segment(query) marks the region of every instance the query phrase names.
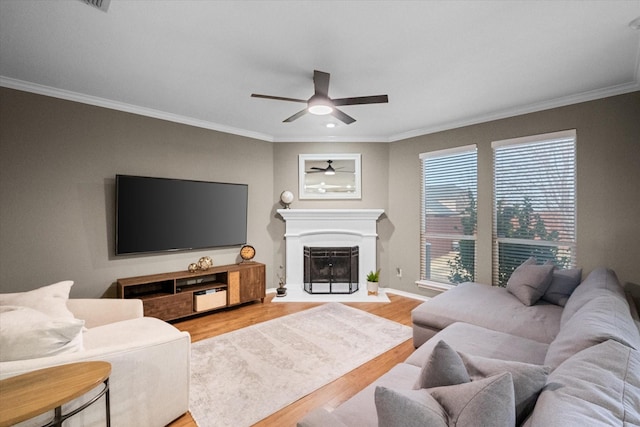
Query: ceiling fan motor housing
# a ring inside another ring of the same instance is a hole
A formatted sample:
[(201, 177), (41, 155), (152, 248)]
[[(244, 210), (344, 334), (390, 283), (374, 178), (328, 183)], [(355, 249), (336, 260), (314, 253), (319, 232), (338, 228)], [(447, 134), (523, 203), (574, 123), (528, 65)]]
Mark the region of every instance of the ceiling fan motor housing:
[(329, 98), (321, 95), (315, 94), (309, 99), (308, 104), (307, 110), (312, 114), (319, 115), (326, 115), (331, 113), (334, 109), (334, 105)]

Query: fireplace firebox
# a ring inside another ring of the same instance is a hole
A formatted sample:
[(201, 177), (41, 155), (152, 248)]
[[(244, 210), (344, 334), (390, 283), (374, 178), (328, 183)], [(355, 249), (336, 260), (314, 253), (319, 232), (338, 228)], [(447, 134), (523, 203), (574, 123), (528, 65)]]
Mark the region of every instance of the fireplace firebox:
[(350, 247), (310, 247), (304, 246), (304, 289), (307, 293), (314, 294), (350, 294), (358, 291), (358, 282), (359, 250), (358, 246)]

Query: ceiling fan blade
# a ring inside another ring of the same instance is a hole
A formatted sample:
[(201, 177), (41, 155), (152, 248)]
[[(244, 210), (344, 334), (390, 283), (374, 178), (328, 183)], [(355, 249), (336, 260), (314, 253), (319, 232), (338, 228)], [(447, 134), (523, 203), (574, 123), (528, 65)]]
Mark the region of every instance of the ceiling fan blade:
[(286, 101), (294, 102), (307, 103), (307, 100), (296, 99), (292, 98), (274, 96), (257, 94), (251, 94), (251, 97), (261, 98), (268, 99)]
[(322, 71), (314, 70), (314, 76), (313, 81), (314, 79), (315, 94), (323, 96), (328, 98), (328, 90), (329, 86), (330, 74)]
[(331, 113), (331, 115), (332, 115), (346, 124), (350, 124), (356, 121), (355, 119), (341, 111), (336, 108), (335, 107)]
[(306, 108), (302, 110), (291, 116), (283, 121), (283, 122), (288, 123), (293, 121), (299, 118), (308, 112)]
[(388, 95), (378, 95), (374, 96), (367, 96), (346, 98), (334, 99), (332, 101), (334, 105), (339, 106), (350, 105), (367, 104), (384, 103), (388, 103)]

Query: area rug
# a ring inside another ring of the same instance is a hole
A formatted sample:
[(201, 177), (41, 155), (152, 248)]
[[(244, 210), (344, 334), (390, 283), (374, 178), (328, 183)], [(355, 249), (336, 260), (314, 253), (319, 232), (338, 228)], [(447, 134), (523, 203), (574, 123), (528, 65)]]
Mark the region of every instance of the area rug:
[(368, 295), (366, 288), (366, 286), (362, 287), (357, 291), (351, 294), (310, 294), (303, 290), (302, 285), (296, 286), (291, 285), (287, 287), (287, 295), (283, 297), (274, 297), (271, 302), (339, 302), (343, 303), (350, 302), (373, 302), (388, 303), (390, 301), (385, 292), (383, 287), (379, 289), (378, 295)]
[(249, 426), (255, 423), (409, 339), (412, 334), (412, 328), (339, 303), (329, 303), (314, 308), (268, 321), (192, 344), (191, 361), (190, 412), (199, 427)]

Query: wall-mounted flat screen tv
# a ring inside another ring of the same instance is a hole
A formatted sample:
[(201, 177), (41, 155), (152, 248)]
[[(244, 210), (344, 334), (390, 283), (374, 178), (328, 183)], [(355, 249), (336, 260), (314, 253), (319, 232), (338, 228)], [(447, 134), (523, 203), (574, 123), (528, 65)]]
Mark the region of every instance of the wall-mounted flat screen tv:
[(116, 175), (116, 255), (120, 255), (209, 248), (239, 245), (246, 243), (247, 223), (248, 185), (122, 175)]

